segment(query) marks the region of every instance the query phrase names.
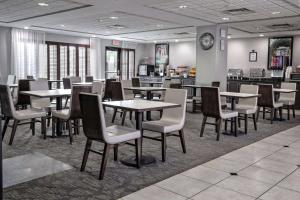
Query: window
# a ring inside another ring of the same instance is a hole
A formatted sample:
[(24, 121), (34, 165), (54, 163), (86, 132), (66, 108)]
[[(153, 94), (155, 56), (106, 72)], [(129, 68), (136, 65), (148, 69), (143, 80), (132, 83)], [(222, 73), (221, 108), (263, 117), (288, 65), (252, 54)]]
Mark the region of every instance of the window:
[(65, 77), (70, 76), (81, 76), (83, 79), (86, 75), (90, 75), (89, 49), (89, 45), (83, 45), (66, 43), (50, 42), (46, 42), (48, 54), (47, 55), (48, 65), (47, 63), (48, 68), (47, 70), (48, 78), (53, 80), (57, 79), (59, 80)]

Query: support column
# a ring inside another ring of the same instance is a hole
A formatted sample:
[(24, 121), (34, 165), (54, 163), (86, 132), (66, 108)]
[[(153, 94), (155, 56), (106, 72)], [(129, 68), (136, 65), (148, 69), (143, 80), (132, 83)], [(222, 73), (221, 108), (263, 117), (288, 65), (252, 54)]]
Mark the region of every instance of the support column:
[[(196, 77), (196, 84), (205, 84), (210, 85), (212, 81), (221, 81), (221, 90), (226, 90), (227, 80), (227, 38), (228, 26), (224, 25), (211, 25), (213, 26), (197, 27), (196, 55), (197, 70)], [(201, 47), (200, 40), (201, 36), (206, 33), (211, 33), (214, 37), (214, 44), (209, 50), (205, 50)]]

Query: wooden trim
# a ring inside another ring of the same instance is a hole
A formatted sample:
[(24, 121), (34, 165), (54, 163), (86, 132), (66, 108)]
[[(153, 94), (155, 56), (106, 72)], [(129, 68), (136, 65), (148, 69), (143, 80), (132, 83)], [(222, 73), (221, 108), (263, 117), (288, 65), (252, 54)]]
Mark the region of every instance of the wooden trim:
[(47, 77), (49, 81), (50, 79), (50, 45), (47, 44)]
[(79, 76), (79, 47), (80, 46), (76, 45), (76, 76)]
[[(91, 74), (88, 74), (88, 50), (87, 49), (89, 48), (85, 47), (85, 75), (87, 76)], [(85, 78), (84, 76), (83, 78)]]
[(90, 45), (80, 44), (72, 43), (60, 42), (50, 41), (46, 41), (46, 44), (50, 44), (54, 45), (52, 44), (57, 45), (66, 45), (64, 46), (68, 45), (72, 45), (74, 46), (85, 47), (90, 48)]
[(60, 66), (61, 68), (60, 63), (60, 45), (56, 45), (57, 51), (57, 78), (56, 76), (57, 80), (60, 80), (60, 68), (61, 70)]
[(70, 74), (70, 55), (69, 48), (69, 44), (67, 44), (67, 76), (71, 75)]

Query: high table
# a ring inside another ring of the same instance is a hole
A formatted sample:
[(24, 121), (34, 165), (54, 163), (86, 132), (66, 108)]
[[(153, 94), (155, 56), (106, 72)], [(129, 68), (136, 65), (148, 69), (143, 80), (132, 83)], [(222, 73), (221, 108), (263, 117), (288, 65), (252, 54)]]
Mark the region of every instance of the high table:
[[(32, 91), (24, 91), (20, 92), (21, 94), (35, 97), (42, 98), (56, 98), (56, 110), (61, 110), (62, 108), (62, 98), (71, 96), (71, 89), (57, 89), (55, 90), (50, 90)], [(58, 118), (56, 128), (56, 133), (58, 136), (62, 135), (62, 124), (60, 120)]]
[[(231, 103), (231, 110), (233, 111), (235, 110), (236, 100), (237, 99), (242, 98), (246, 99), (244, 98), (253, 98), (258, 97), (261, 95), (259, 94), (242, 93), (232, 92), (220, 92), (220, 96), (226, 97), (230, 99)], [(231, 128), (230, 133), (226, 132), (225, 133), (225, 134), (232, 135), (233, 131), (233, 120), (231, 120)]]
[[(142, 91), (146, 92), (146, 98), (147, 100), (151, 100), (152, 96), (153, 95), (151, 95), (153, 91), (164, 91), (168, 88), (158, 87), (124, 87), (124, 90), (126, 90), (138, 91), (142, 92)], [(147, 120), (151, 120), (151, 111), (147, 111)]]
[[(172, 103), (143, 100), (122, 100), (124, 101), (119, 101), (103, 102), (103, 105), (116, 109), (121, 109), (123, 110), (135, 112), (136, 125), (136, 129), (141, 131), (141, 135), (142, 133), (142, 117), (144, 112), (155, 111), (165, 109), (180, 107), (182, 105)], [(155, 158), (152, 156), (142, 156), (141, 161), (141, 165), (146, 165), (155, 162)], [(136, 166), (135, 156), (134, 158), (130, 158), (122, 161), (123, 164), (130, 166)]]

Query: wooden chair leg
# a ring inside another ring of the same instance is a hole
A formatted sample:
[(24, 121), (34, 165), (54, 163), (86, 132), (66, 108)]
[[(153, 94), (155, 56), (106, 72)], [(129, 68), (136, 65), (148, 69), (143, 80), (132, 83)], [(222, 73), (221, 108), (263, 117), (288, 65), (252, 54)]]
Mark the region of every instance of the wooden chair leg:
[(7, 117), (5, 117), (5, 120), (2, 131), (2, 141), (4, 137), (8, 126), (9, 122), (10, 119)]
[(132, 117), (133, 113), (134, 112), (130, 111), (130, 120), (132, 120)]
[(287, 105), (287, 119), (290, 120), (290, 105)]
[(281, 106), (279, 109), (280, 121), (284, 120), (283, 119), (283, 108)]
[(32, 134), (34, 137), (35, 133), (35, 119), (31, 119), (31, 124)]
[(42, 117), (41, 120), (41, 128), (43, 137), (45, 140), (47, 135), (46, 128), (46, 117)]
[(227, 122), (228, 123), (227, 119), (225, 119), (225, 127), (224, 128), (226, 132), (228, 127), (228, 126)]
[(112, 123), (114, 123), (117, 111), (117, 109), (114, 109), (114, 111), (112, 119)]
[(84, 171), (86, 166), (87, 161), (90, 149), (92, 144), (92, 140), (88, 139), (87, 139), (84, 152), (83, 158), (80, 171)]
[(48, 112), (47, 126), (48, 127), (50, 127), (51, 116), (51, 112)]
[[(72, 128), (72, 124), (71, 120), (68, 120), (67, 122), (69, 126), (69, 134), (70, 144), (72, 144), (73, 140)], [(74, 131), (76, 129), (75, 127)]]
[(222, 120), (220, 117), (217, 121), (218, 126), (217, 124), (218, 128), (217, 129), (217, 139), (215, 140), (219, 141), (220, 137), (220, 133)]
[(139, 169), (141, 166), (141, 150), (142, 152), (141, 143), (141, 138), (139, 138), (135, 140), (135, 144), (136, 156), (137, 166), (135, 166)]
[(235, 117), (234, 120), (234, 132), (236, 138), (238, 136), (237, 131), (237, 117)]
[(125, 110), (121, 112), (123, 113), (122, 116), (122, 126), (124, 126), (127, 112)]
[(200, 137), (203, 137), (204, 130), (207, 119), (207, 116), (204, 116), (202, 122), (201, 130), (200, 135)]
[(293, 118), (295, 118), (295, 105), (292, 106), (293, 112)]
[(52, 120), (52, 137), (54, 137), (56, 132), (56, 118), (53, 117)]
[(109, 152), (111, 145), (106, 143), (105, 144), (103, 154), (100, 171), (99, 178), (101, 180), (103, 180), (105, 172), (107, 162), (109, 154)]
[(256, 132), (257, 130), (257, 126), (255, 114), (254, 113), (252, 117), (253, 118), (254, 128)]
[(13, 126), (10, 138), (9, 143), (9, 145), (12, 145), (14, 138), (17, 128), (19, 121), (18, 120), (14, 120)]
[(165, 162), (166, 158), (166, 135), (163, 133), (161, 133), (161, 138), (162, 152), (162, 162)]
[(114, 145), (114, 161), (117, 161), (118, 159), (118, 144)]
[(182, 149), (183, 153), (186, 153), (186, 147), (185, 143), (184, 132), (182, 128), (180, 131), (179, 129), (179, 133)]
[(256, 123), (258, 121), (260, 112), (260, 107), (258, 107), (256, 117)]
[(245, 128), (244, 126), (245, 130), (244, 129), (245, 133), (246, 134), (247, 134), (248, 128), (248, 116), (246, 113), (244, 117), (245, 117)]
[(271, 108), (270, 116), (271, 122), (271, 124), (273, 124), (274, 114), (274, 108)]
[(263, 107), (263, 119), (265, 119), (265, 111), (266, 111), (265, 107)]

